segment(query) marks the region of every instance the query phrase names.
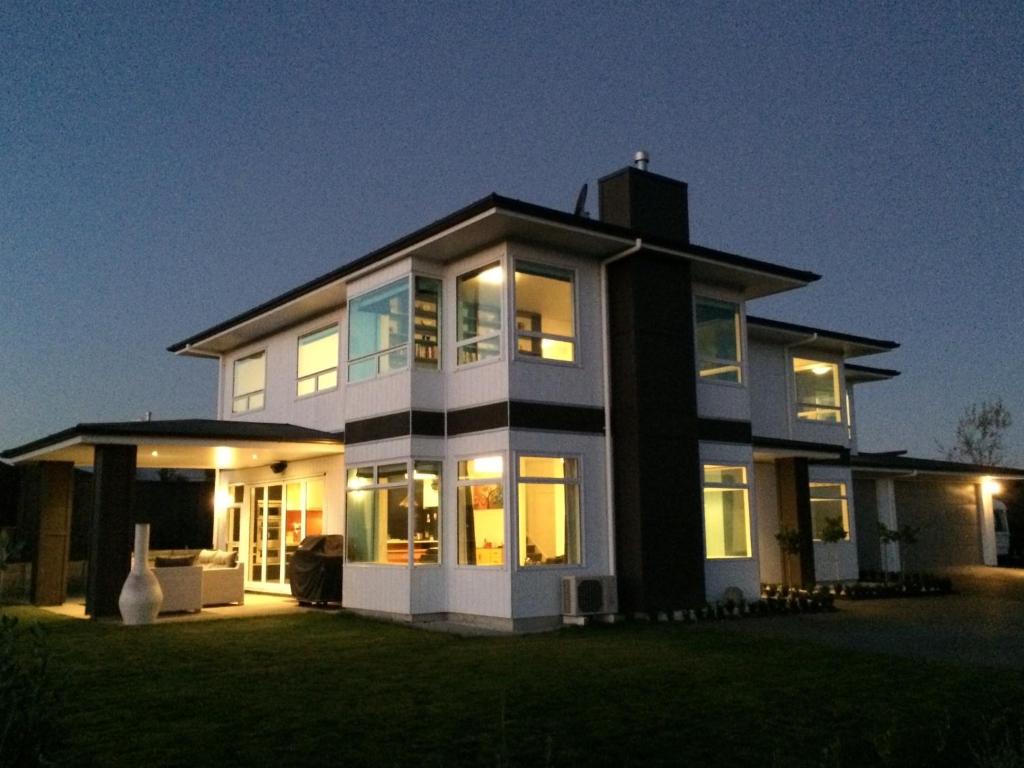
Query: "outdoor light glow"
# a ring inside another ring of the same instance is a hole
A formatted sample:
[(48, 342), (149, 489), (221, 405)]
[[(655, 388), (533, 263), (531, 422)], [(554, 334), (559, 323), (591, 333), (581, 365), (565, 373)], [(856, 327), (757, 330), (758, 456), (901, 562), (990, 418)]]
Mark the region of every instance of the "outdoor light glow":
[(982, 483), (983, 492), (991, 495), (1000, 494), (1003, 490), (1002, 484), (991, 478), (985, 478)]
[(482, 282), (496, 285), (500, 285), (503, 281), (503, 271), (500, 265), (486, 270), (479, 274), (479, 278)]
[(218, 489), (214, 495), (214, 507), (216, 511), (221, 511), (227, 508), (230, 504), (232, 500), (231, 494), (226, 489)]
[(153, 450), (150, 455), (153, 457), (158, 457), (159, 455), (158, 451), (157, 450)]
[(257, 453), (253, 453), (251, 456), (252, 459), (258, 459), (258, 455)]
[(219, 468), (230, 466), (234, 458), (234, 452), (231, 448), (223, 446), (218, 446), (214, 448), (215, 465)]

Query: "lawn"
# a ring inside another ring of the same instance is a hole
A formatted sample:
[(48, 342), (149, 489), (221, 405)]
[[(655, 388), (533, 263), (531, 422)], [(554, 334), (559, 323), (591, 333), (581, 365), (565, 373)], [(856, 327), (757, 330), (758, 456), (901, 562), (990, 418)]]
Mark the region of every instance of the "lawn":
[(6, 609), (24, 624), (43, 623), (55, 671), (62, 679), (62, 742), (55, 754), (60, 764), (110, 766), (358, 765), (433, 766), (488, 765), (897, 766), (986, 764), (973, 754), (991, 749), (1024, 711), (1024, 674), (1014, 671), (942, 665), (741, 636), (707, 625), (618, 625), (522, 637), (457, 637), (328, 613), (170, 624), (133, 628), (58, 618), (29, 607)]

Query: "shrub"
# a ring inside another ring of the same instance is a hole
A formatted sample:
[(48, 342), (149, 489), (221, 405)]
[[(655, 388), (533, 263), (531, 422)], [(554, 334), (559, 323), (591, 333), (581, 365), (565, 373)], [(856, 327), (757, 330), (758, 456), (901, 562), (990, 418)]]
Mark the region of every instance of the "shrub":
[(27, 631), (19, 629), (17, 619), (0, 613), (0, 766), (27, 766), (52, 764), (48, 757), (53, 747), (58, 730), (55, 724), (58, 708), (58, 700), (49, 664), (49, 655), (42, 628), (35, 624)]

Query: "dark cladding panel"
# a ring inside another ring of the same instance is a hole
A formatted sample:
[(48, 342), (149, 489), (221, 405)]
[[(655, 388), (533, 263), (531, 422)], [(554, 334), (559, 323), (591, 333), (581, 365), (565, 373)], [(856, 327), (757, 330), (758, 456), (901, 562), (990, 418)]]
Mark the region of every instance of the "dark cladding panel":
[(604, 222), (633, 229), (640, 235), (652, 236), (680, 242), (689, 242), (687, 185), (683, 182), (628, 166), (599, 180), (599, 218)]
[(63, 604), (66, 594), (69, 548), (70, 544), (74, 477), (73, 463), (45, 462), (26, 466), (22, 471), (21, 496), (22, 518), (26, 523), (32, 545), (32, 563), (31, 600), (34, 605), (46, 606)]
[(614, 459), (617, 571), (622, 609), (627, 612), (666, 611), (699, 604), (705, 601), (702, 502), (697, 419), (690, 263), (643, 251), (608, 266), (613, 455)]

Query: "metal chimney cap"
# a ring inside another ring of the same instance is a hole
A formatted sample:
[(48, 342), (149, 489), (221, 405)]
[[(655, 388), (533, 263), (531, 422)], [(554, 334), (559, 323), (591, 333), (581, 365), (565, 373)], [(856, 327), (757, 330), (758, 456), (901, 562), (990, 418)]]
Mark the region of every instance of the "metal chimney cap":
[(633, 159), (635, 167), (646, 172), (649, 162), (649, 153), (644, 150), (639, 150), (634, 153)]

